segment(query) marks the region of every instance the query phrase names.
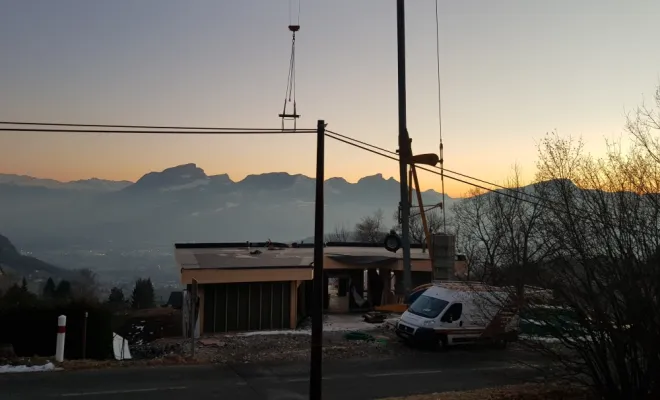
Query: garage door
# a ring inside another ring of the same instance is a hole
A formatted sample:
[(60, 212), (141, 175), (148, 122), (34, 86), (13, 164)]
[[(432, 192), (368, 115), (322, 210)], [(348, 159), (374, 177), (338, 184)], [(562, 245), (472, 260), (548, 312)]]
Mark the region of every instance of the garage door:
[(235, 283), (204, 285), (204, 333), (212, 333), (257, 330), (286, 329), (290, 328), (291, 282), (253, 282), (251, 283)]

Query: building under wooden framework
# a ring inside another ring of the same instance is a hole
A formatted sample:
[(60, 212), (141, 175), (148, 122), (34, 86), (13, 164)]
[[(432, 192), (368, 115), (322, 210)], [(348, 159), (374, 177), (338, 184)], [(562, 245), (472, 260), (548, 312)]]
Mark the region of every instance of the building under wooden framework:
[[(302, 319), (308, 316), (311, 303), (313, 268), (313, 244), (253, 243), (175, 243), (175, 258), (180, 270), (182, 283), (189, 288), (194, 278), (198, 283), (199, 303), (199, 331), (203, 334), (234, 331), (284, 329), (294, 329)], [(327, 243), (324, 252), (325, 310), (333, 312), (363, 311), (369, 307), (396, 301), (401, 292), (403, 264), (400, 252), (392, 253), (379, 244), (353, 243)], [(431, 260), (423, 248), (412, 248), (412, 287), (430, 282), (432, 278)], [(457, 276), (464, 272), (464, 261), (458, 260), (456, 264)]]

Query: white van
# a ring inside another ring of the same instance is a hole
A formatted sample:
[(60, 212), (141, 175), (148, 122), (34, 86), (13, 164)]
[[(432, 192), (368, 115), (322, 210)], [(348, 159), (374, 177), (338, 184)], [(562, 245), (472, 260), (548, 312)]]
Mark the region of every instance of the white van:
[(509, 294), (496, 287), (471, 283), (445, 281), (435, 283), (419, 296), (402, 315), (396, 327), (396, 334), (407, 341), (446, 346), (455, 344), (479, 341), (490, 341), (505, 346), (507, 342), (517, 340), (519, 319), (512, 307), (503, 307)]

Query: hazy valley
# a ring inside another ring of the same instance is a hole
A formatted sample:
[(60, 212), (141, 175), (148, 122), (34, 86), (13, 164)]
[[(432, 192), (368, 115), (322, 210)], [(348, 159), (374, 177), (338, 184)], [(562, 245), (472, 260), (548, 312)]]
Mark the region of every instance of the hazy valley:
[[(268, 173), (249, 176), (235, 183), (226, 174), (209, 176), (194, 164), (186, 164), (161, 171), (148, 173), (135, 183), (98, 180), (64, 182), (13, 175), (0, 175), (0, 234), (5, 235), (21, 252), (66, 269), (90, 268), (98, 273), (101, 280), (116, 285), (129, 284), (138, 276), (149, 276), (160, 286), (178, 282), (178, 272), (173, 264), (172, 245), (176, 242), (231, 242), (275, 240), (282, 241), (298, 241), (311, 236), (314, 228), (314, 178), (284, 173)], [(382, 209), (386, 226), (394, 226), (393, 215), (398, 205), (399, 187), (396, 180), (376, 175), (362, 178), (355, 184), (340, 178), (330, 178), (325, 183), (325, 217), (326, 233), (339, 226), (350, 229), (362, 217)], [(423, 193), (424, 204), (438, 204), (442, 197), (440, 193), (430, 190)], [(456, 200), (447, 198), (448, 207)]]

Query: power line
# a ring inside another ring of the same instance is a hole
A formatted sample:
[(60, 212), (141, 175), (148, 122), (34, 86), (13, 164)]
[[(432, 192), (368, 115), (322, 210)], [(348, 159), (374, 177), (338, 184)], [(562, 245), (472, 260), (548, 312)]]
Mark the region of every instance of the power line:
[[(539, 196), (517, 189), (504, 186), (477, 178), (472, 176), (448, 169), (443, 167), (444, 172), (447, 172), (458, 176), (476, 181), (484, 184), (493, 186), (499, 189), (505, 190), (540, 200), (547, 201)], [(398, 161), (398, 153), (393, 151), (352, 138), (329, 130), (325, 131), (343, 138), (354, 141), (362, 145), (387, 153), (395, 155)], [(418, 166), (415, 168), (426, 170), (435, 174), (440, 175), (440, 173), (433, 171), (429, 171), (425, 168)], [(429, 166), (434, 169), (440, 170), (440, 168), (435, 166)], [(474, 185), (475, 187), (484, 188), (478, 185)], [(486, 190), (492, 190), (491, 188)]]
[[(441, 86), (440, 63), (440, 52), (439, 29), (438, 0), (435, 0), (435, 14), (436, 36), (436, 50), (437, 72), (438, 112), (439, 136), (439, 157), (441, 176), (442, 201), (444, 205), (445, 200), (444, 170), (444, 163), (442, 127)], [(443, 222), (443, 228), (446, 233), (446, 218), (445, 207), (443, 206), (442, 210)]]
[[(451, 176), (445, 174), (446, 178), (485, 190), (492, 193), (507, 197), (537, 206), (562, 214), (570, 214), (572, 212), (551, 207), (546, 203), (554, 203), (553, 201), (545, 199), (540, 196), (533, 196), (541, 200), (538, 202), (530, 201), (505, 192), (486, 187)], [(399, 158), (387, 155), (366, 147), (335, 136), (340, 134), (334, 132), (326, 131), (331, 133), (326, 133), (326, 136), (336, 140), (392, 160), (399, 161)], [(583, 210), (573, 207), (574, 215), (599, 224), (603, 222), (595, 218), (591, 217), (588, 211)], [(416, 166), (416, 168), (429, 172), (433, 174), (440, 175), (440, 173), (424, 167)], [(633, 231), (646, 234), (657, 234), (637, 230)], [(517, 191), (513, 191), (520, 194), (531, 195), (522, 191)], [(339, 136), (351, 139), (343, 134)], [(366, 145), (369, 146), (366, 142), (360, 142)], [(448, 171), (445, 168), (445, 173)], [(554, 202), (559, 205), (560, 203)], [(355, 140), (357, 142), (361, 141)]]
[[(16, 121), (0, 121), (0, 125), (22, 125), (45, 126), (76, 127), (112, 128), (150, 129), (161, 130), (202, 130), (225, 131), (266, 131), (281, 132), (282, 128), (229, 128), (207, 127), (174, 126), (144, 125), (107, 124), (93, 124), (71, 123), (36, 122)], [(300, 129), (305, 131), (312, 130), (316, 132), (316, 129), (312, 128), (308, 129)]]
[[(326, 136), (338, 141), (342, 142), (361, 149), (372, 153), (398, 162), (400, 158), (380, 153), (379, 152), (364, 146), (354, 143), (352, 143), (348, 140), (333, 136), (331, 135), (339, 135), (333, 132), (327, 131)], [(493, 189), (478, 185), (455, 177), (449, 176), (445, 174), (446, 178), (479, 188), (489, 191), (498, 193), (513, 198), (518, 198), (503, 192), (499, 192)], [(429, 172), (436, 175), (440, 175), (440, 172), (435, 171), (425, 167), (417, 166), (415, 168), (425, 171)]]
[[(229, 128), (160, 126), (138, 125), (59, 123), (43, 123), (8, 121), (0, 121), (0, 125), (30, 125), (72, 127), (99, 127), (122, 128), (155, 129), (164, 129), (162, 130), (129, 130), (121, 129), (115, 130), (101, 129), (97, 130), (65, 129), (19, 128), (0, 128), (0, 131), (70, 133), (118, 133), (141, 134), (184, 135), (271, 135), (305, 133), (316, 133), (316, 129), (283, 130), (274, 128)], [(517, 194), (530, 197), (546, 203), (562, 204), (518, 189), (510, 188), (477, 178), (469, 175), (446, 169), (438, 173), (438, 167), (433, 166), (434, 170), (417, 165), (418, 169), (437, 175), (443, 175), (449, 179), (471, 186), (507, 197), (523, 201), (535, 205), (539, 205), (557, 211), (545, 204), (523, 199), (508, 193), (490, 188), (452, 176), (446, 174), (446, 172), (489, 185)], [(399, 161), (398, 153), (386, 149), (330, 130), (326, 130), (326, 136), (330, 138), (392, 160)], [(395, 156), (391, 156), (382, 153), (388, 153)], [(434, 205), (431, 209), (438, 206)]]
[(37, 133), (41, 132), (58, 133), (95, 133), (118, 134), (142, 134), (165, 135), (271, 135), (294, 134), (303, 134), (316, 133), (316, 130), (301, 130), (297, 129), (293, 130), (261, 131), (252, 131), (246, 130), (234, 131), (228, 130), (224, 131), (210, 130), (199, 131), (187, 130), (131, 130), (93, 129), (61, 129), (39, 128), (0, 128), (0, 132), (24, 132)]
[[(522, 190), (514, 188), (510, 188), (465, 174), (444, 168), (444, 176), (449, 179), (475, 187), (484, 190), (502, 195), (510, 198), (519, 199), (533, 205), (539, 205), (542, 201), (544, 207), (549, 208), (548, 203), (561, 207), (565, 206), (562, 203), (544, 198), (541, 196), (526, 192)], [(395, 152), (343, 135), (330, 131), (326, 131), (328, 132), (373, 148), (386, 153), (396, 155), (396, 157), (391, 157), (361, 146), (357, 146), (378, 155), (388, 158), (394, 159), (398, 161), (398, 154)], [(496, 187), (496, 188), (537, 200), (537, 202), (520, 198), (511, 194), (483, 186), (454, 177), (446, 174), (447, 172), (472, 180)], [(442, 172), (437, 172), (421, 166), (416, 166), (416, 168), (438, 175), (442, 175)], [(578, 213), (588, 213), (580, 209)], [(340, 140), (348, 144), (352, 144), (346, 141)], [(557, 211), (556, 207), (550, 209)], [(432, 168), (439, 169), (438, 167), (432, 166)], [(336, 141), (341, 139), (334, 138)]]
[[(109, 124), (56, 123), (48, 122), (0, 121), (0, 125), (27, 125), (75, 127), (124, 128), (136, 128), (141, 130), (130, 130), (125, 129), (111, 130), (105, 129), (99, 130), (24, 128), (0, 128), (0, 131), (68, 133), (107, 133), (112, 134), (117, 133), (140, 134), (183, 135), (257, 135), (309, 133), (316, 133), (315, 129), (282, 130), (277, 128), (230, 128), (174, 126)], [(333, 131), (326, 130), (326, 135), (331, 138), (387, 158), (398, 161), (398, 153)], [(554, 202), (536, 195), (517, 189), (504, 186), (455, 171), (444, 168), (444, 172), (446, 172), (514, 193), (546, 202)], [(449, 179), (485, 190), (507, 195), (501, 192), (454, 177), (445, 175)], [(420, 166), (416, 168), (438, 175), (442, 175), (442, 171), (438, 172)], [(397, 157), (390, 157), (378, 152), (378, 151), (394, 155)], [(364, 147), (355, 145), (355, 143), (378, 150), (374, 151)], [(328, 133), (346, 139), (344, 140), (328, 135)], [(156, 129), (154, 130), (142, 130), (143, 129)], [(433, 166), (437, 170), (441, 169)]]

